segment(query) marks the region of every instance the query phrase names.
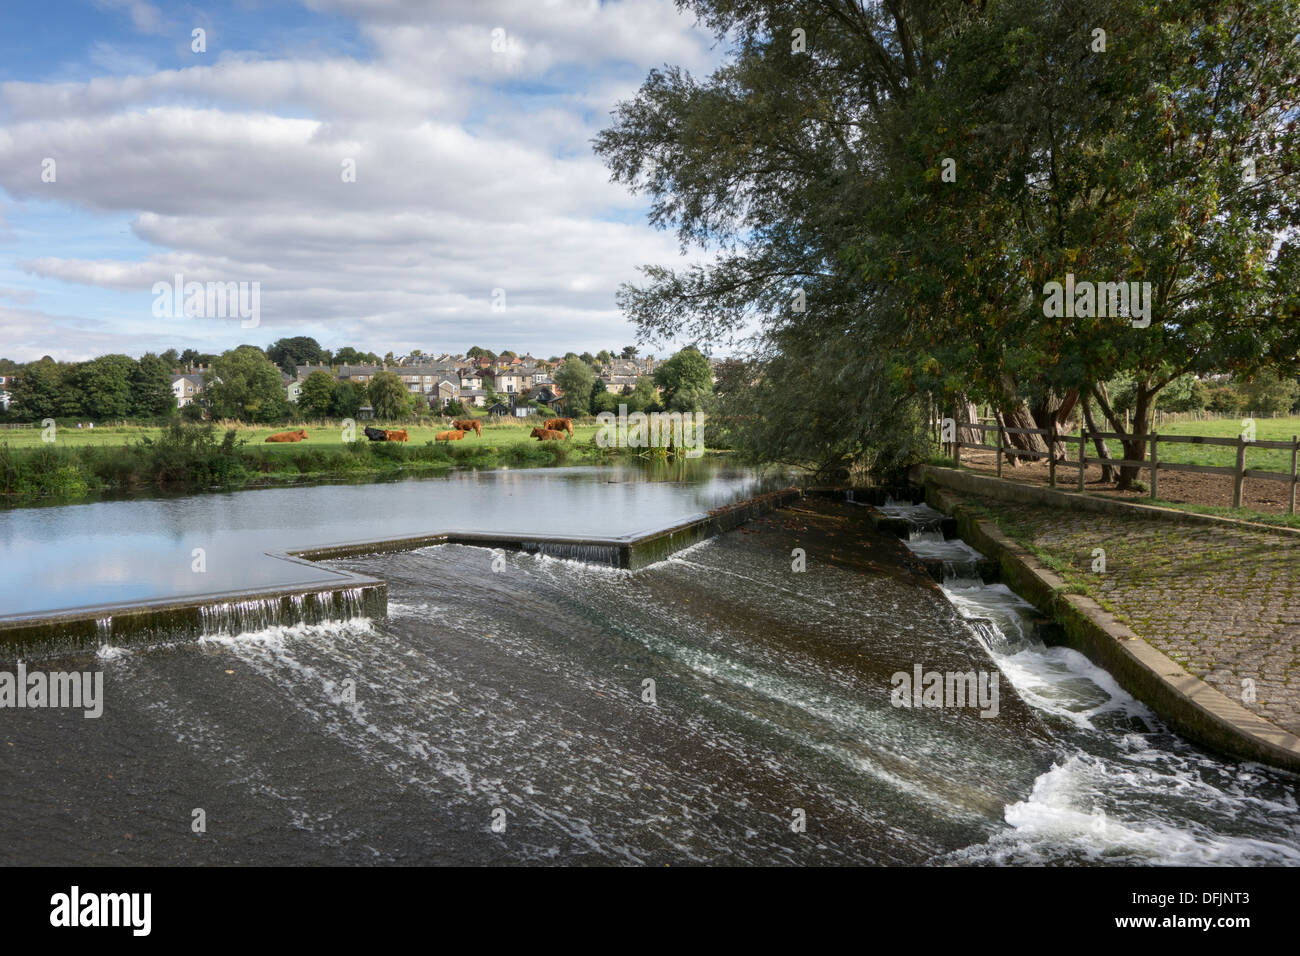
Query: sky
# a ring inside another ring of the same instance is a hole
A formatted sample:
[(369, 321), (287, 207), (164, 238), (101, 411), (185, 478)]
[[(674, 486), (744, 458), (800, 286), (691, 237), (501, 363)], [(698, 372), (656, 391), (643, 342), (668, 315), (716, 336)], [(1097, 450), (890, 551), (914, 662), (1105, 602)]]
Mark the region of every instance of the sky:
[[(716, 67), (721, 54), (710, 33), (670, 0), (234, 0), (200, 3), (177, 0), (6, 0), (0, 6), (0, 356), (21, 361), (192, 348), (206, 353), (298, 335), (375, 352), (462, 352), (472, 345), (547, 355), (635, 344), (637, 331), (616, 306), (615, 291), (645, 264), (682, 262), (676, 236), (646, 225), (646, 200), (613, 183), (589, 144), (620, 100), (632, 97), (650, 69), (670, 62), (702, 75)], [(161, 285), (183, 283), (246, 283), (259, 294), (257, 315), (176, 313)]]

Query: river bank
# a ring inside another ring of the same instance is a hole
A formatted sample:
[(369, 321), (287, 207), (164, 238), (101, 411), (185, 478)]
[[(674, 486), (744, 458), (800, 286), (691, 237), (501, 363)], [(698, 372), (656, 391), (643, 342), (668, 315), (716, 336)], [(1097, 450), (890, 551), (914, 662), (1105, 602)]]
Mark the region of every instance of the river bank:
[(90, 432), (69, 434), (66, 428), (54, 442), (36, 443), (30, 435), (22, 446), (0, 438), (0, 509), (34, 505), (75, 503), (104, 495), (129, 495), (158, 492), (192, 493), (345, 481), (380, 481), (447, 473), (456, 469), (528, 468), (613, 463), (637, 459), (638, 449), (600, 447), (595, 441), (596, 425), (578, 425), (571, 440), (538, 441), (530, 437), (530, 425), (494, 424), (457, 442), (436, 442), (434, 426), (407, 427), (410, 442), (346, 441), (337, 429), (320, 428), (304, 443), (264, 443), (269, 429), (222, 429), (203, 426), (176, 426), (156, 431), (133, 429), (92, 442)]

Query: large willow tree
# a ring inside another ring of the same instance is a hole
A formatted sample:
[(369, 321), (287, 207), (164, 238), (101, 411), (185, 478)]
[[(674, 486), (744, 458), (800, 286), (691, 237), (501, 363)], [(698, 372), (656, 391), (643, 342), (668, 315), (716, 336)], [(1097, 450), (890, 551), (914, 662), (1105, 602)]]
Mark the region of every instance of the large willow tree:
[[(988, 400), (1008, 414), (1057, 415), (1063, 396), (1089, 396), (1117, 431), (1124, 430), (1100, 383), (1122, 371), (1138, 382), (1126, 457), (1140, 457), (1154, 397), (1165, 384), (1186, 372), (1294, 370), (1300, 337), (1296, 290), (1298, 22), (1291, 0), (987, 0), (768, 2), (682, 0), (728, 47), (727, 63), (703, 81), (670, 67), (653, 72), (595, 143), (617, 180), (650, 196), (652, 221), (712, 255), (707, 265), (677, 269), (651, 264), (644, 284), (624, 287), (620, 301), (648, 339), (684, 335), (711, 344), (753, 333), (756, 358), (731, 410), (755, 447), (787, 460), (893, 459), (906, 454), (915, 410), (904, 408), (907, 395)], [(1092, 282), (1151, 282), (1151, 324), (1136, 328), (1127, 316), (1047, 316), (1041, 290), (1069, 274)], [(795, 366), (821, 388), (781, 389)], [(808, 427), (794, 440), (787, 433), (802, 402)]]

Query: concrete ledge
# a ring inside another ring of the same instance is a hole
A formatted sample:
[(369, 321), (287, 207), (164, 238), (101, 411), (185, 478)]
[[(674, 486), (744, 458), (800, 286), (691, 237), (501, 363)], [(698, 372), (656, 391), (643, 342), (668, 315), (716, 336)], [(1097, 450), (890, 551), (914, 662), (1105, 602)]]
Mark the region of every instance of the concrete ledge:
[[(337, 580), (261, 589), (247, 589), (144, 602), (98, 605), (67, 609), (49, 613), (0, 618), (0, 661), (88, 652), (106, 644), (122, 646), (193, 640), (231, 626), (247, 628), (277, 624), (312, 623), (356, 617), (381, 617), (387, 614), (387, 583), (381, 580), (347, 572), (330, 572)], [(291, 561), (288, 555), (272, 554)]]
[(1203, 514), (1094, 496), (1086, 493), (1033, 485), (929, 465), (916, 465), (908, 473), (919, 486), (946, 488), (973, 496), (1017, 503), (1063, 507), (1078, 510), (1129, 516), (1141, 516), (1193, 524), (1227, 525), (1278, 534), (1300, 536), (1300, 529), (1248, 521), (1223, 516)]
[(1300, 773), (1300, 739), (1253, 713), (1188, 672), (1121, 623), (1089, 596), (1063, 593), (1066, 584), (1057, 574), (1042, 566), (1028, 550), (1004, 534), (994, 522), (979, 517), (954, 496), (931, 486), (931, 505), (956, 517), (963, 540), (999, 562), (1003, 582), (1061, 625), (1059, 642), (1080, 652), (1113, 675), (1121, 686), (1184, 736), (1232, 757), (1258, 761)]

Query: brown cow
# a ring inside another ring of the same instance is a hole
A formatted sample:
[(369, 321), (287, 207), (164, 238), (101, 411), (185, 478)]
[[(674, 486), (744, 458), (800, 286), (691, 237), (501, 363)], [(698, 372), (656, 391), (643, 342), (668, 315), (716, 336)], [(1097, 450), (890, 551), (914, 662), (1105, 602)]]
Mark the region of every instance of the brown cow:
[(555, 418), (545, 421), (544, 429), (567, 431), (571, 437), (573, 434), (573, 426), (571, 418)]
[(463, 430), (450, 430), (448, 431), (438, 432), (435, 436), (435, 440), (440, 441), (453, 441), (463, 439), (465, 434)]
[(536, 427), (531, 430), (531, 436), (541, 441), (548, 440), (558, 440), (567, 438), (566, 432), (558, 430)]
[(309, 437), (304, 429), (290, 432), (283, 432), (270, 435), (265, 440), (265, 442), (299, 442)]
[(470, 419), (466, 420), (456, 420), (452, 422), (452, 428), (468, 432), (472, 430), (475, 434), (481, 437), (481, 422), (476, 419)]
[(388, 441), (393, 441), (408, 442), (408, 434), (406, 430), (386, 430), (386, 436)]

